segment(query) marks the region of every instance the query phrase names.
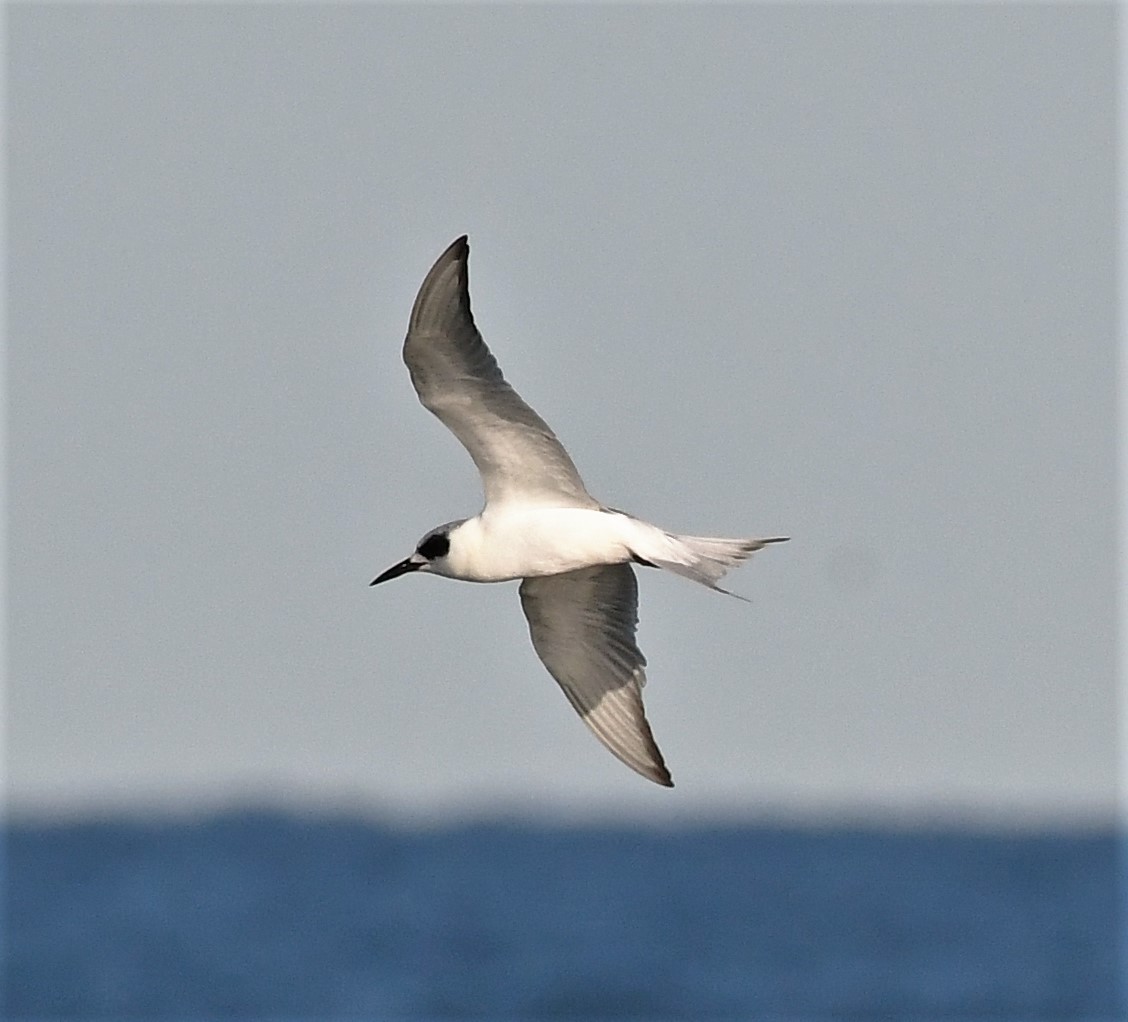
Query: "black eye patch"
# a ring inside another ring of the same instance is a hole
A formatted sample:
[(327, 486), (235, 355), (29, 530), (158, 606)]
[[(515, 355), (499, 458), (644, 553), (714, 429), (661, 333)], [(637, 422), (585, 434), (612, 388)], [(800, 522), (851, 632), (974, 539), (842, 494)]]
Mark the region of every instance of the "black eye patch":
[(445, 556), (450, 548), (449, 537), (444, 533), (436, 533), (425, 538), (417, 548), (417, 553), (429, 561)]

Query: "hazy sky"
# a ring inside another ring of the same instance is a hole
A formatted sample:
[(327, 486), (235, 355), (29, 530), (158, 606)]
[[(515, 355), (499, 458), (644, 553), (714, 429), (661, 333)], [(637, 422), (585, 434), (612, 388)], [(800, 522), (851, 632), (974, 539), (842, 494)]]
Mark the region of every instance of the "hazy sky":
[[(8, 796), (12, 807), (40, 810), (272, 799), (309, 806), (341, 801), (369, 811), (517, 805), (677, 816), (705, 811), (1103, 813), (1115, 802), (1115, 10), (1110, 6), (208, 6), (10, 6), (7, 12), (9, 540)], [(471, 290), (478, 323), (510, 380), (558, 432), (598, 498), (680, 532), (793, 536), (731, 577), (751, 606), (656, 572), (641, 572), (640, 643), (650, 661), (647, 712), (678, 787), (662, 791), (618, 764), (588, 733), (532, 652), (514, 585), (478, 586), (416, 576), (373, 590), (366, 584), (434, 525), (480, 509), (477, 475), (461, 447), (417, 402), (399, 353), (412, 299), (431, 261), (461, 232), (471, 235)]]

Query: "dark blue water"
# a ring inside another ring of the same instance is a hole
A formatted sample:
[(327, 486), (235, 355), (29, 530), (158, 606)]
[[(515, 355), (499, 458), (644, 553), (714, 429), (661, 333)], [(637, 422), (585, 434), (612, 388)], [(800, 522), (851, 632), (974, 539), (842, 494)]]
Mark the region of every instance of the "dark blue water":
[(727, 826), (671, 830), (495, 824), (414, 833), (348, 821), (235, 812), (201, 821), (8, 827), (3, 1009), (4, 1018), (286, 1019), (884, 1019), (1107, 1020), (1124, 1018), (1122, 912), (1117, 844), (1111, 834), (992, 835), (949, 831), (814, 830)]

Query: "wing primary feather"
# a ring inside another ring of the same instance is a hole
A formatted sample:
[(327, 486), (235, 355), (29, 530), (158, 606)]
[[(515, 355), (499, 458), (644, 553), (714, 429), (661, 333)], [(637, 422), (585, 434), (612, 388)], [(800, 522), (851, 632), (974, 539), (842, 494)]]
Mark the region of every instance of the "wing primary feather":
[(674, 784), (646, 719), (641, 693), (646, 659), (634, 641), (637, 622), (637, 583), (630, 564), (613, 564), (586, 568), (557, 575), (523, 579), (519, 592), (535, 651), (590, 730), (616, 757), (643, 776), (665, 787)]
[(426, 275), (413, 306), (402, 354), (421, 403), (444, 423), (464, 446), (480, 471), (487, 504), (518, 500), (526, 504), (569, 507), (596, 507), (571, 459), (546, 422), (511, 388), (474, 323), (469, 295), (468, 240), (462, 235), (445, 250)]

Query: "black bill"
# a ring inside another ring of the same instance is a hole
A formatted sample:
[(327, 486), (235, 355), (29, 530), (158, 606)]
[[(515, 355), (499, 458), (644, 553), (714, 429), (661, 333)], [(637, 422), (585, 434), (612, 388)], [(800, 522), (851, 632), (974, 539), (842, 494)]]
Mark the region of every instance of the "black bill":
[(410, 557), (387, 569), (370, 583), (370, 586), (375, 585), (393, 579), (410, 572), (418, 570), (422, 566), (423, 562)]

